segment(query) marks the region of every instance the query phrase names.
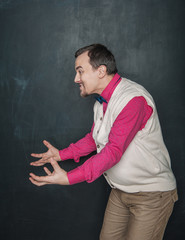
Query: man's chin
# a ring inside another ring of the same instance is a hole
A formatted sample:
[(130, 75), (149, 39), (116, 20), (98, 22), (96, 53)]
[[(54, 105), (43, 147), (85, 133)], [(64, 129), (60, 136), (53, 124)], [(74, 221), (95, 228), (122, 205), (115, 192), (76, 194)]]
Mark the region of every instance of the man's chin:
[(84, 98), (88, 96), (89, 96), (89, 94), (82, 92), (80, 92), (80, 96)]

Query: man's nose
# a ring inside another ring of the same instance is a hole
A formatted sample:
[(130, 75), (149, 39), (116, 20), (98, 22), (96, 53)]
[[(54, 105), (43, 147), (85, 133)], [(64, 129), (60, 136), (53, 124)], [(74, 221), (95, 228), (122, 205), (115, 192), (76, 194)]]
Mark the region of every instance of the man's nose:
[(80, 80), (79, 76), (80, 75), (76, 74), (74, 80), (75, 83), (78, 83)]

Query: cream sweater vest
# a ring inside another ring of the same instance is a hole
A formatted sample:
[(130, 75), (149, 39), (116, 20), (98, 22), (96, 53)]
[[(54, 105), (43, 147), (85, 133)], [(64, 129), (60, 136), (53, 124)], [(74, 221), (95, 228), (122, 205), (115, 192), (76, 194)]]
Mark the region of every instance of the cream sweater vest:
[(144, 128), (137, 133), (117, 164), (103, 174), (112, 188), (117, 188), (128, 193), (143, 191), (168, 191), (176, 188), (176, 181), (171, 169), (170, 157), (163, 141), (159, 120), (154, 102), (150, 94), (140, 85), (127, 79), (123, 78), (114, 91), (108, 104), (105, 115), (103, 117), (103, 104), (96, 102), (94, 106), (94, 122), (95, 124), (93, 132), (93, 137), (97, 146), (97, 152), (100, 152), (105, 146), (108, 141), (108, 137), (114, 122), (118, 115), (131, 99), (137, 96), (143, 96), (149, 105), (153, 108), (153, 112)]

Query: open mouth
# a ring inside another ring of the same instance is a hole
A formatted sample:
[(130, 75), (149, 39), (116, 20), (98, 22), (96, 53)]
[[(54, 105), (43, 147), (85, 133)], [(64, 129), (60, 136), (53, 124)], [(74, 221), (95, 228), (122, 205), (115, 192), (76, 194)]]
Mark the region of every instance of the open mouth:
[(79, 84), (79, 88), (82, 89), (83, 88), (83, 84)]

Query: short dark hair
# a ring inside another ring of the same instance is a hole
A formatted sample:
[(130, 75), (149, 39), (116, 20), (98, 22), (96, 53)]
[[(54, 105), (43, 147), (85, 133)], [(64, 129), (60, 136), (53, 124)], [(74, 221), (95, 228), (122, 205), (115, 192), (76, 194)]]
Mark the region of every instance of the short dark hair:
[(104, 45), (100, 44), (91, 44), (93, 45), (86, 46), (77, 50), (75, 54), (75, 58), (76, 58), (80, 55), (85, 52), (88, 52), (88, 55), (90, 59), (90, 63), (94, 69), (96, 69), (101, 65), (105, 65), (107, 68), (107, 74), (109, 75), (117, 73), (118, 69), (117, 71), (116, 62), (114, 56)]

